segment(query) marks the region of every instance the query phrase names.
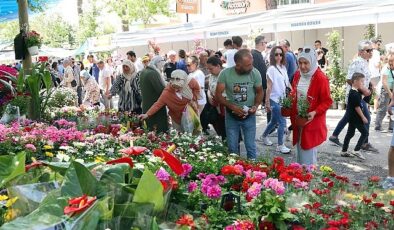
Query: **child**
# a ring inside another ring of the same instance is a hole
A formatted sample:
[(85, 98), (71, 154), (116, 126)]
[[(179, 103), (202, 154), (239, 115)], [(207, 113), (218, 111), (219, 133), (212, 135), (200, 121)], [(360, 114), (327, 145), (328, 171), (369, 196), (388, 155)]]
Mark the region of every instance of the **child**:
[[(368, 136), (368, 132), (364, 124), (367, 124), (368, 122), (367, 118), (364, 116), (361, 107), (361, 103), (362, 97), (358, 90), (363, 87), (364, 81), (364, 75), (360, 73), (354, 73), (352, 77), (352, 88), (349, 93), (348, 98), (347, 111), (349, 114), (349, 124), (347, 133), (345, 137), (343, 146), (341, 156), (348, 157), (352, 155), (357, 157), (365, 161), (365, 157), (360, 153), (361, 146), (365, 141)], [(354, 151), (348, 152), (349, 143), (351, 139), (355, 133), (356, 128), (361, 134), (356, 146), (355, 147)]]

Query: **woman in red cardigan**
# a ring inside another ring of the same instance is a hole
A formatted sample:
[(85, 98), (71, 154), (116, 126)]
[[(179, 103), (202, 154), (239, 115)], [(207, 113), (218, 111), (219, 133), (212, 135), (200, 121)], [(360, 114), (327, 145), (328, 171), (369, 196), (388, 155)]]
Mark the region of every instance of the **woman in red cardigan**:
[[(291, 93), (293, 97), (293, 105), (292, 110), (293, 112), (290, 118), (293, 126), (293, 145), (296, 145), (297, 149), (297, 162), (306, 165), (317, 165), (317, 147), (326, 140), (327, 136), (326, 116), (326, 112), (332, 104), (332, 100), (330, 94), (329, 81), (326, 75), (322, 72), (318, 66), (316, 51), (311, 47), (304, 47), (303, 51), (299, 54), (298, 58), (299, 70), (295, 73), (292, 85), (293, 90)], [(308, 121), (304, 127), (297, 126), (295, 121), (298, 113), (297, 107), (298, 101), (303, 97), (308, 99), (310, 105), (308, 112)]]

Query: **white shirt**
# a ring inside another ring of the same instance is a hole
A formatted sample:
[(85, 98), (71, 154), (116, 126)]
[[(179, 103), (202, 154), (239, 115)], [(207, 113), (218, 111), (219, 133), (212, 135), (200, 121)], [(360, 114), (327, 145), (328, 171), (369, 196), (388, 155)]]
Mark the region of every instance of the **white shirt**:
[[(106, 85), (105, 83), (107, 78), (111, 79), (111, 71), (107, 68), (105, 66), (103, 70), (100, 70), (99, 75), (98, 82), (100, 89), (105, 91), (106, 89)], [(111, 87), (111, 83), (110, 81), (108, 88), (109, 90)]]
[(375, 78), (380, 76), (380, 71), (378, 67), (375, 67), (379, 65), (380, 61), (380, 52), (378, 50), (374, 49), (373, 48), (373, 53), (372, 57), (369, 61), (369, 67), (371, 74), (371, 78)]
[[(371, 78), (371, 73), (369, 68), (369, 64), (367, 60), (363, 58), (359, 57), (357, 57), (350, 65), (348, 70), (347, 79), (347, 80), (351, 80), (354, 73), (359, 72), (357, 73), (361, 73), (365, 76), (364, 81), (364, 87), (368, 88)], [(346, 101), (348, 96), (351, 87), (347, 82), (346, 84), (347, 88), (346, 93)]]
[(205, 91), (205, 76), (203, 72), (201, 70), (197, 69), (197, 70), (189, 74), (189, 76), (193, 78), (199, 83), (200, 89), (200, 97), (198, 100), (198, 105), (204, 105), (207, 103)]
[(286, 86), (290, 86), (290, 83), (288, 78), (287, 71), (285, 66), (270, 66), (267, 70), (267, 77), (271, 80), (272, 84), (272, 91), (271, 89), (270, 99), (276, 102), (277, 103), (279, 103), (280, 99), (285, 97), (286, 95)]
[(238, 50), (236, 49), (230, 49), (226, 51), (224, 55), (226, 60), (226, 68), (229, 68), (235, 66), (234, 56), (235, 54)]
[(145, 68), (144, 67), (144, 66), (141, 60), (138, 58), (134, 63), (136, 70), (137, 73)]

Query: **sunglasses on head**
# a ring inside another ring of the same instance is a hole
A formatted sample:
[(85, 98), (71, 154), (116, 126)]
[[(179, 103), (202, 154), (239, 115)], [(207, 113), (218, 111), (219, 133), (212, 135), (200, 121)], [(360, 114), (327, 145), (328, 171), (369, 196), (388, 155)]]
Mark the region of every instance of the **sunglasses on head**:
[(363, 50), (366, 51), (368, 53), (370, 53), (374, 50), (372, 49), (365, 49), (367, 50)]
[(275, 56), (278, 56), (283, 57), (283, 53), (275, 53)]
[(304, 49), (300, 49), (300, 54), (301, 52), (308, 53), (311, 51), (311, 48), (308, 48)]

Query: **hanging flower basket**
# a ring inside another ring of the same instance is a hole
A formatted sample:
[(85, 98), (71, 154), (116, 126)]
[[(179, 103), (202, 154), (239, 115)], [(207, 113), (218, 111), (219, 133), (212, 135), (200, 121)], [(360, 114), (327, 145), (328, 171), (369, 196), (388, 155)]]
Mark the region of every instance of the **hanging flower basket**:
[(38, 55), (39, 51), (39, 50), (38, 46), (31, 46), (33, 47), (28, 47), (28, 52), (31, 54), (29, 55), (35, 56), (33, 55)]

